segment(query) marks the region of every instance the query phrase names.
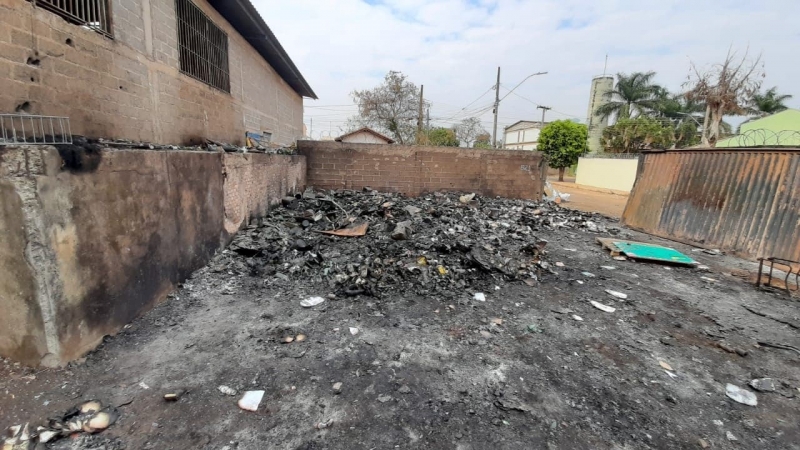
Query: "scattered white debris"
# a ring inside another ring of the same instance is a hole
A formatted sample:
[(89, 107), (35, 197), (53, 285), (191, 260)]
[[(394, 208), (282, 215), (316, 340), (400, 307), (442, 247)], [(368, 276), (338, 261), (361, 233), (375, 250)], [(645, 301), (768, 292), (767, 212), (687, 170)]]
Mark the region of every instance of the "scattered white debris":
[(459, 198), (459, 201), (463, 204), (467, 204), (469, 203), (475, 198), (476, 194), (474, 193), (470, 194), (464, 195)]
[(622, 293), (617, 291), (610, 290), (606, 290), (605, 292), (614, 297), (624, 300), (628, 298), (627, 294)]
[(597, 276), (592, 273), (588, 272), (582, 272), (582, 275), (588, 278), (594, 278)]
[(501, 290), (500, 286), (495, 286), (495, 291), (497, 291)]
[(486, 297), (484, 293), (478, 293), (474, 294), (474, 300), (482, 302), (484, 302), (486, 301)]
[(595, 301), (591, 301), (590, 303), (596, 308), (609, 313), (612, 313), (616, 311), (616, 309), (612, 307), (605, 305)]
[(602, 269), (607, 270), (616, 270), (616, 267), (614, 266), (600, 266)]
[(726, 432), (726, 438), (729, 440), (727, 441), (735, 442), (739, 440), (729, 431)]
[(659, 361), (660, 366), (666, 370), (669, 371), (673, 371), (673, 368), (669, 364), (664, 361)]
[(718, 280), (708, 277), (703, 276), (699, 278), (708, 283), (716, 283), (717, 281)]
[(572, 315), (572, 318), (577, 321), (582, 321), (585, 320), (581, 317), (577, 315)]
[(306, 308), (310, 308), (318, 305), (324, 302), (326, 300), (322, 297), (310, 297), (310, 298), (302, 300), (300, 303), (301, 306)]
[(358, 334), (359, 333), (359, 329), (354, 327), (350, 327), (349, 330), (351, 334), (352, 335), (354, 336)]
[(758, 402), (755, 394), (751, 392), (732, 384), (726, 384), (726, 395), (730, 398), (739, 403), (751, 406), (757, 406)]
[(238, 405), (241, 409), (254, 412), (257, 411), (260, 404), (265, 393), (262, 389), (261, 391), (247, 391), (242, 398), (238, 401)]
[(762, 378), (760, 379), (754, 379), (749, 382), (749, 386), (755, 390), (761, 392), (774, 392), (776, 389), (776, 384), (774, 379), (770, 378)]
[(562, 262), (556, 262), (555, 264), (556, 266), (561, 268), (565, 267), (565, 264)]
[(142, 381), (137, 385), (143, 389), (147, 390), (151, 388), (143, 381)]
[(217, 389), (218, 389), (218, 391), (224, 394), (229, 396), (233, 396), (237, 395), (237, 391), (234, 389), (224, 385), (220, 385)]
[(627, 259), (627, 257), (623, 256), (616, 256), (612, 258), (617, 261), (626, 261)]

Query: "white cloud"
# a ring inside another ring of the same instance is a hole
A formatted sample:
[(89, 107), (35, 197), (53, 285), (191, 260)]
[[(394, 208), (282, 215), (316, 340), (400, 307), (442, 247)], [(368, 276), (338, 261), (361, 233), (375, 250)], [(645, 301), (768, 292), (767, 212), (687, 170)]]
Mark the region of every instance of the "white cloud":
[[(686, 0), (639, 1), (631, 0), (381, 0), (341, 0), (321, 2), (317, 0), (252, 0), (321, 100), (306, 101), (306, 105), (351, 105), (350, 91), (376, 86), (388, 70), (400, 70), (418, 85), (425, 85), (425, 97), (432, 102), (431, 118), (450, 118), (494, 84), (498, 65), (502, 67), (502, 85), (511, 88), (532, 72), (549, 71), (548, 75), (531, 78), (516, 92), (536, 103), (551, 106), (548, 118), (585, 118), (591, 77), (602, 73), (605, 54), (609, 55), (608, 73), (656, 70), (658, 82), (677, 92), (688, 75), (689, 59), (703, 66), (722, 60), (729, 47), (763, 54), (767, 86), (777, 85), (780, 92), (795, 95), (790, 105), (800, 107), (800, 64), (796, 55), (800, 42), (795, 19), (800, 16), (800, 3), (796, 0), (769, 0), (758, 2), (735, 0), (698, 2)], [(314, 136), (331, 127), (334, 136), (355, 107), (306, 108), (306, 123), (314, 116)], [(534, 104), (512, 94), (500, 104), (500, 128), (517, 120), (541, 117)], [(468, 109), (489, 105), (494, 98), (489, 93)], [(481, 115), (488, 129), (491, 124), (491, 111)]]

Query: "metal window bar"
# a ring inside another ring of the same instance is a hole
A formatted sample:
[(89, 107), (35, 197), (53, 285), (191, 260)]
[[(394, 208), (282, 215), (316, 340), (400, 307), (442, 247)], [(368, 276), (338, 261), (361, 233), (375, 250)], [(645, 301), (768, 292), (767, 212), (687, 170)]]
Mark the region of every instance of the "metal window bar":
[(19, 114), (0, 114), (0, 145), (26, 144), (33, 145), (72, 144), (72, 139), (69, 117), (48, 116)]
[(176, 0), (176, 9), (178, 20), (178, 29), (180, 64), (181, 72), (220, 90), (230, 93), (230, 85), (228, 43), (228, 36), (224, 31), (215, 25), (207, 15), (189, 0)]
[(111, 24), (109, 18), (109, 0), (29, 0), (35, 5), (51, 11), (59, 15), (74, 24), (84, 26), (108, 37), (113, 37), (111, 30)]

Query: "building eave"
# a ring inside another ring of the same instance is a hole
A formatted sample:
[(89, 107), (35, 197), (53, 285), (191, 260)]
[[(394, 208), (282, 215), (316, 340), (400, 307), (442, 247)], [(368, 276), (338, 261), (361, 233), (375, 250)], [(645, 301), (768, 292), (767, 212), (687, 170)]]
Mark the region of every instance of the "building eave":
[(209, 0), (210, 4), (236, 29), (278, 74), (297, 93), (302, 96), (314, 99), (318, 98), (310, 86), (258, 12), (249, 0)]

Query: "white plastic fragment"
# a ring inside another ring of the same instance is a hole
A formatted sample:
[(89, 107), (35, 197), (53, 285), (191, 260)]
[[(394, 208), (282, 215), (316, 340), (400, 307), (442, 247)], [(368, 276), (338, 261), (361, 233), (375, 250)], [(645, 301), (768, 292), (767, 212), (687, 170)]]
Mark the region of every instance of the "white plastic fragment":
[(595, 301), (591, 301), (592, 306), (605, 312), (612, 313), (616, 311), (616, 309), (612, 307), (605, 305)]
[(475, 294), (474, 295), (474, 300), (484, 302), (486, 301), (486, 297), (484, 293), (477, 293)]
[(265, 391), (261, 390), (262, 391), (247, 391), (241, 399), (239, 400), (238, 405), (241, 409), (254, 412), (257, 411)]
[(324, 298), (320, 297), (311, 297), (301, 301), (300, 304), (302, 307), (309, 308), (316, 306), (324, 302), (325, 300)]
[(726, 384), (726, 395), (730, 398), (739, 403), (751, 406), (757, 406), (758, 403), (756, 394), (732, 384)]
[(605, 292), (614, 297), (624, 300), (628, 298), (627, 294), (622, 293), (617, 291), (610, 290), (606, 290)]
[(581, 317), (577, 315), (572, 315), (572, 318), (577, 321), (582, 321), (585, 320)]
[(359, 333), (359, 329), (354, 327), (350, 327), (349, 330), (352, 336), (353, 335), (357, 335)]

